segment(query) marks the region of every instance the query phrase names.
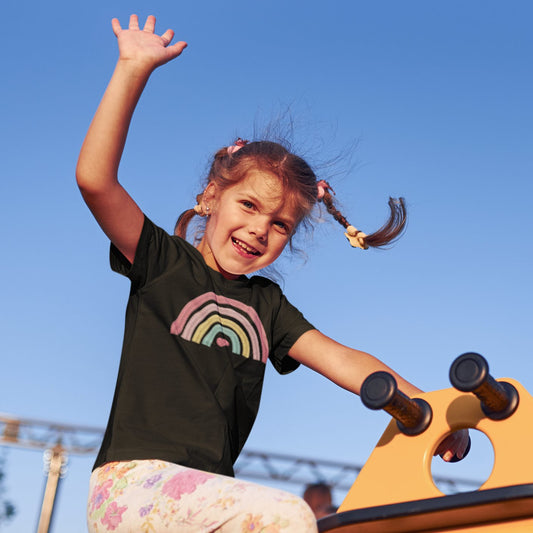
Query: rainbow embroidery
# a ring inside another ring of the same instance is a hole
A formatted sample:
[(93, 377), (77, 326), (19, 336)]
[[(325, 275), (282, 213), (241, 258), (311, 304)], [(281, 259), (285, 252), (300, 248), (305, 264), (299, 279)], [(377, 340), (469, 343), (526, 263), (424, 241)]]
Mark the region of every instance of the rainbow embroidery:
[(213, 292), (208, 292), (192, 300), (183, 308), (178, 317), (171, 325), (170, 332), (186, 340), (207, 346), (229, 347), (233, 353), (248, 358), (266, 363), (269, 350), (265, 331), (257, 313), (253, 308), (233, 299), (218, 295)]

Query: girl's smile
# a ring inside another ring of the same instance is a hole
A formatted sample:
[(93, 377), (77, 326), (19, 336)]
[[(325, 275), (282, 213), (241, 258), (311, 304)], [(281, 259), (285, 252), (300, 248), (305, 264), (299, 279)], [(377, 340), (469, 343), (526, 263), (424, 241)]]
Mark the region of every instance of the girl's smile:
[(236, 238), (232, 238), (232, 241), (236, 248), (237, 252), (245, 257), (254, 256), (258, 256), (262, 253), (252, 247), (248, 245), (244, 242)]
[(198, 247), (208, 265), (230, 279), (259, 270), (273, 263), (282, 252), (289, 240), (297, 224), (296, 213), (292, 203), (284, 199), (284, 191), (279, 179), (274, 174), (252, 169), (244, 179), (221, 192), (213, 182), (208, 185), (203, 195), (203, 201), (209, 209), (210, 215), (207, 222), (205, 233)]

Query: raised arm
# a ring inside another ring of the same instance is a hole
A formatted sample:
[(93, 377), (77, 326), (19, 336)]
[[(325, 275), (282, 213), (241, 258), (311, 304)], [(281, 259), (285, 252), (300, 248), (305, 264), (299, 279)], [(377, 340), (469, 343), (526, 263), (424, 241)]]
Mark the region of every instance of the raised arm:
[[(415, 396), (423, 391), (407, 381), (385, 364), (370, 354), (344, 346), (340, 344), (316, 330), (310, 330), (302, 335), (288, 352), (291, 357), (323, 375), (338, 385), (354, 393), (359, 395), (363, 381), (372, 373), (378, 371), (387, 371), (395, 377), (399, 389), (410, 397)], [(467, 430), (461, 430), (447, 437), (439, 446), (435, 454), (441, 455), (445, 461), (450, 461), (455, 454), (461, 459), (468, 443), (468, 434)]]
[(137, 15), (131, 15), (128, 29), (123, 31), (117, 19), (113, 19), (112, 26), (119, 44), (119, 58), (112, 77), (94, 117), (82, 146), (76, 170), (77, 182), (84, 199), (99, 224), (108, 237), (130, 262), (133, 262), (143, 223), (143, 214), (137, 205), (118, 181), (118, 170), (133, 112), (151, 73), (158, 67), (179, 56), (187, 44), (181, 41), (170, 45), (175, 32), (168, 30), (160, 36), (154, 34), (155, 24), (155, 17), (149, 15), (143, 29), (139, 28)]

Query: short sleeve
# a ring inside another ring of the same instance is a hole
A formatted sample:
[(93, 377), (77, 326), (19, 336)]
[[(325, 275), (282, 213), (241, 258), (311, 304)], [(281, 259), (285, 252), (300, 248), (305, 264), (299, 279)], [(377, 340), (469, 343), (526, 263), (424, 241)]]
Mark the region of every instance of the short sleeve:
[(111, 243), (110, 250), (110, 265), (112, 270), (129, 278), (132, 284), (132, 288), (141, 288), (151, 280), (157, 277), (169, 263), (177, 260), (180, 254), (180, 250), (172, 240), (172, 237), (162, 229), (153, 224), (149, 218), (145, 216), (143, 226), (137, 247), (133, 264), (131, 264), (115, 245)]
[(273, 332), (273, 341), (270, 359), (276, 370), (281, 374), (286, 374), (295, 370), (301, 364), (288, 355), (289, 351), (302, 334), (310, 330), (315, 329), (305, 318), (302, 313), (287, 300), (280, 290), (279, 307), (275, 317)]

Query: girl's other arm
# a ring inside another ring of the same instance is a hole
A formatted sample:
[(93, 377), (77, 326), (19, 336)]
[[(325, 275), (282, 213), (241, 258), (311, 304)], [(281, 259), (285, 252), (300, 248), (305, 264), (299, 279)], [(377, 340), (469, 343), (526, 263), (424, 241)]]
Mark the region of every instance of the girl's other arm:
[(118, 169), (131, 119), (135, 108), (150, 75), (154, 69), (180, 55), (187, 44), (182, 41), (170, 46), (174, 33), (170, 29), (160, 36), (154, 33), (155, 17), (149, 16), (142, 31), (139, 27), (137, 15), (131, 15), (128, 30), (123, 30), (117, 19), (113, 19), (112, 25), (119, 44), (119, 59), (110, 82), (94, 117), (82, 146), (76, 171), (77, 182), (84, 199), (104, 232), (131, 263), (133, 261), (144, 218), (141, 210), (118, 181)]
[[(291, 357), (323, 375), (341, 387), (359, 395), (363, 381), (372, 373), (378, 371), (386, 371), (394, 376), (400, 390), (410, 397), (418, 395), (422, 391), (404, 379), (398, 374), (378, 359), (367, 353), (347, 347), (335, 341), (316, 330), (310, 330), (302, 335), (288, 352)], [(468, 432), (464, 430), (455, 433), (446, 438), (438, 447), (436, 454), (442, 455), (444, 460), (449, 461), (456, 453), (461, 459), (468, 443)]]
[(303, 364), (318, 372), (345, 389), (359, 395), (362, 384), (366, 377), (377, 371), (386, 371), (394, 376), (400, 390), (409, 396), (417, 395), (422, 391), (407, 381), (377, 358), (365, 352), (353, 349), (338, 343), (317, 330), (310, 330), (301, 336), (289, 351), (289, 355)]

